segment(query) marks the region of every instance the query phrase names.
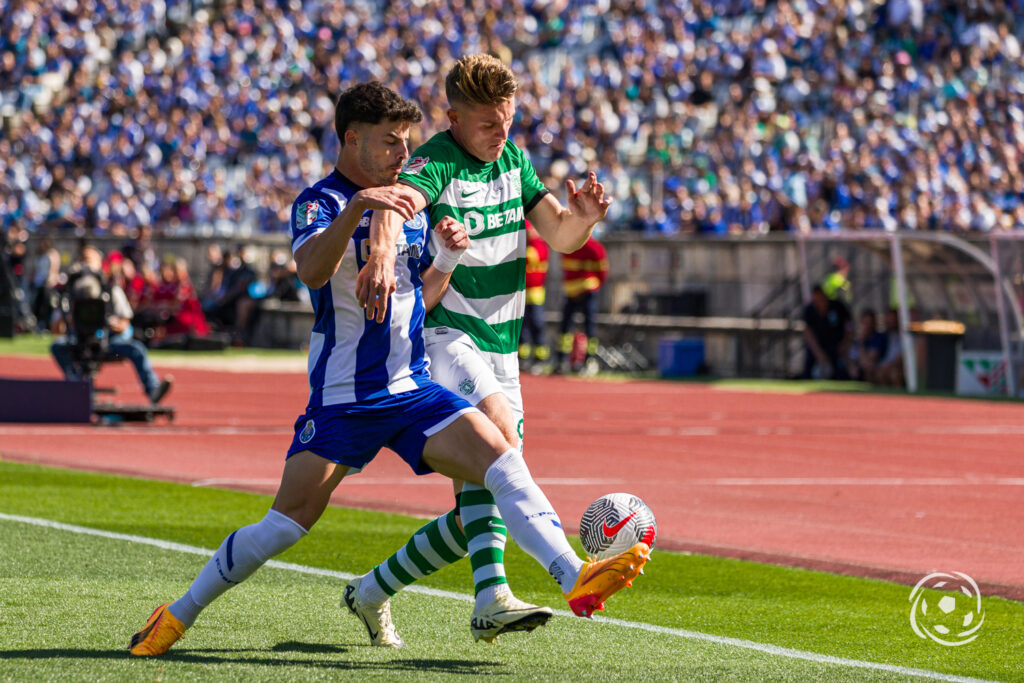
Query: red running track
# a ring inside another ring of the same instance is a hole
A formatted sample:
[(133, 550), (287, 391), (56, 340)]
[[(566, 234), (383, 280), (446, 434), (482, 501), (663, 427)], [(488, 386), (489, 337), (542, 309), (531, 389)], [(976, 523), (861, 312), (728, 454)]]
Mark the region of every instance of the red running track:
[[(736, 557), (914, 583), (931, 570), (966, 572), (980, 582), (983, 593), (1024, 598), (1024, 404), (846, 394), (792, 394), (725, 391), (708, 386), (662, 382), (607, 382), (548, 377), (524, 377), (527, 461), (570, 530), (590, 500), (606, 492), (629, 491), (646, 499), (659, 521), (658, 547)], [(0, 424), (0, 455), (9, 459), (273, 493), (295, 419), (304, 405), (307, 391), (303, 372), (257, 373), (174, 368), (177, 383), (168, 400), (179, 408), (176, 422), (108, 427)], [(435, 515), (451, 506), (450, 485), (441, 476), (414, 477), (394, 454), (383, 454), (363, 473), (341, 484), (332, 501), (338, 504)], [(43, 359), (0, 358), (0, 377), (58, 376), (53, 364)], [(98, 383), (126, 387), (122, 401), (142, 400), (130, 368), (123, 364), (103, 367)]]

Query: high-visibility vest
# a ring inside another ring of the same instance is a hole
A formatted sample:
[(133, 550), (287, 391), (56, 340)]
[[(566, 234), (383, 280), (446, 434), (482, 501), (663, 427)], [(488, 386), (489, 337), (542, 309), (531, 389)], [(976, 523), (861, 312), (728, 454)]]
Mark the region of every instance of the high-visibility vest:
[(595, 238), (591, 237), (581, 248), (570, 254), (564, 255), (562, 259), (563, 279), (563, 286), (565, 293), (568, 297), (575, 297), (587, 292), (592, 292), (600, 289), (607, 277), (609, 268), (606, 250)]
[(527, 236), (526, 270), (525, 281), (526, 305), (543, 305), (545, 301), (545, 282), (548, 270), (549, 254), (548, 246), (536, 232), (530, 231)]

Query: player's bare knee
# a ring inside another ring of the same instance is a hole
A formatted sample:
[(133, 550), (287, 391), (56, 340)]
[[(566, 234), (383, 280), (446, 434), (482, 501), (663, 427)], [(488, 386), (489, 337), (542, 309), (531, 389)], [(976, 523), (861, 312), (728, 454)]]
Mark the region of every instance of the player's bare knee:
[(270, 508), (276, 511), (287, 517), (301, 526), (308, 532), (318, 520), (322, 514), (325, 506), (316, 506), (307, 502), (304, 504), (291, 504), (276, 499)]
[(491, 422), (497, 426), (505, 440), (514, 448), (520, 447), (515, 415), (505, 395), (500, 393), (496, 393), (486, 397), (477, 404), (477, 408), (486, 415)]
[(484, 475), (492, 463), (502, 454), (511, 448), (496, 426), (480, 412), (473, 412), (464, 415), (441, 431), (429, 437), (424, 446), (423, 458), (430, 467), (439, 473), (476, 484), (482, 485)]

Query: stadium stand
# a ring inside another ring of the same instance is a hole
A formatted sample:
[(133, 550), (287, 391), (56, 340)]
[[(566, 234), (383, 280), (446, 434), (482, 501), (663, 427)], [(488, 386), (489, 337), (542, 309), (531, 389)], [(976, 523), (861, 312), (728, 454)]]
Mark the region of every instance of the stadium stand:
[(380, 78), (421, 102), (427, 116), (424, 134), (445, 126), (439, 76), (459, 53), (488, 50), (511, 62), (523, 82), (514, 139), (526, 148), (550, 185), (595, 166), (617, 200), (607, 228), (652, 233), (735, 233), (844, 227), (968, 231), (1024, 227), (1024, 65), (1021, 51), (1024, 5), (986, 0), (726, 0), (659, 2), (636, 0), (459, 0), (417, 3), (229, 0), (213, 3), (197, 0), (14, 0), (4, 13), (0, 33), (0, 226), (19, 224), (33, 232), (65, 227), (89, 234), (127, 235), (150, 224), (158, 235), (228, 236), (283, 232), (295, 191), (319, 176), (337, 154), (331, 119), (332, 99), (348, 82)]

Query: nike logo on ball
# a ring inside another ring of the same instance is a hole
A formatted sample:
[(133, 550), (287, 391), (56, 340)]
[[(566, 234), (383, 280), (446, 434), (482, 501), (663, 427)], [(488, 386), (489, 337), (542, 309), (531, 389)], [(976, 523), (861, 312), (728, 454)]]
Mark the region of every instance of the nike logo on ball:
[(605, 521), (603, 524), (603, 532), (606, 537), (611, 538), (615, 536), (638, 512), (634, 510), (631, 514), (610, 528)]

